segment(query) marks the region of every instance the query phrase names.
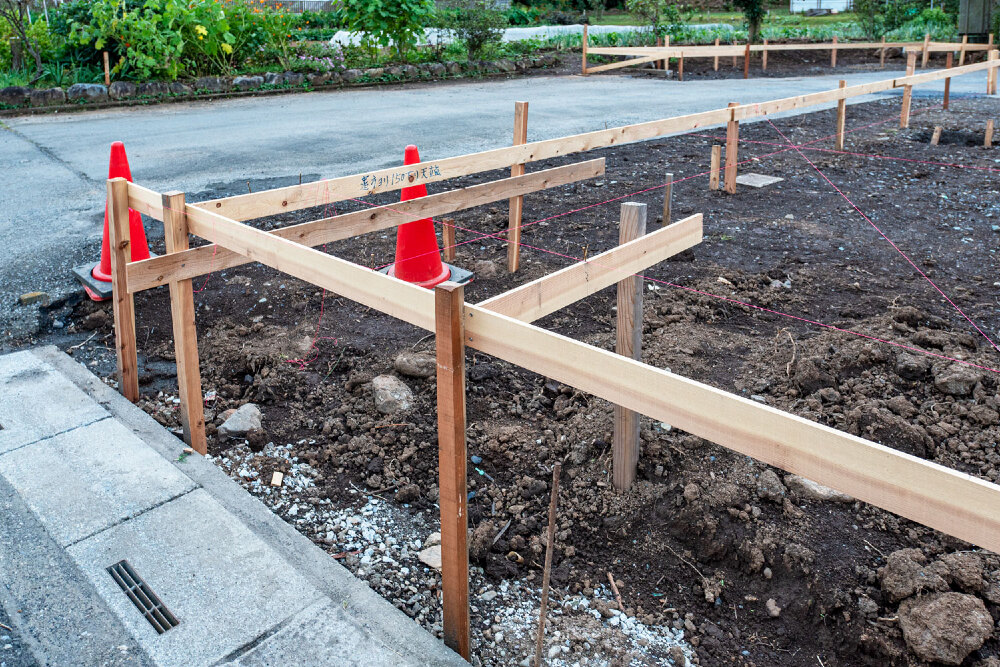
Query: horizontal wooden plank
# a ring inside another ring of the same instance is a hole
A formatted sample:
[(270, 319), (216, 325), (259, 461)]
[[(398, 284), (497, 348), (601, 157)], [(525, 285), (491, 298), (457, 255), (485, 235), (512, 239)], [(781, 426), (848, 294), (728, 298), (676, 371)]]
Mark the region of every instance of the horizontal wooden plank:
[(994, 552), (1000, 549), (1000, 487), (971, 476), (822, 425), (684, 377), (615, 354), (479, 307), (466, 305), (466, 344), (476, 349), (619, 405), (782, 469), (804, 477)]
[[(673, 426), (769, 464), (800, 475), (989, 550), (1000, 552), (1000, 487), (950, 469), (651, 366), (600, 349), (474, 305), (465, 304), (466, 341), (469, 346)], [(289, 274), (430, 331), (434, 328), (434, 294), (427, 290), (189, 205), (186, 209), (191, 232)]]
[(431, 291), (360, 266), (295, 242), (188, 204), (186, 208), (189, 232), (245, 256), (249, 261), (256, 261), (427, 330), (434, 331), (434, 295)]
[(895, 79), (895, 83), (896, 87), (902, 87), (908, 85), (912, 86), (962, 75), (994, 68), (1000, 67), (1000, 60), (994, 61), (987, 60), (978, 63), (945, 69), (936, 70), (914, 75), (901, 77)]
[[(349, 213), (278, 229), (269, 233), (310, 246), (315, 246), (389, 228), (418, 219), (437, 216), (603, 175), (605, 167), (604, 158), (582, 162), (432, 195), (418, 199)], [(238, 253), (209, 245), (128, 264), (129, 290), (138, 292), (179, 280), (186, 279), (248, 263), (247, 259)]]
[(720, 109), (546, 140), (494, 149), (478, 153), (424, 162), (418, 165), (403, 166), (308, 183), (255, 193), (197, 203), (197, 207), (215, 212), (235, 220), (246, 220), (363, 196), (378, 192), (392, 191), (406, 186), (436, 182), (451, 178), (502, 168), (630, 142), (644, 140), (719, 124), (728, 121), (729, 109)]
[(602, 72), (625, 67), (647, 63), (662, 59), (662, 55), (653, 55), (651, 56), (644, 56), (592, 67), (588, 65), (587, 72), (589, 74)]
[(588, 259), (481, 302), (480, 307), (524, 321), (531, 322), (560, 309), (700, 243), (703, 237), (703, 215), (696, 214)]
[(134, 183), (128, 182), (128, 189), (129, 207), (145, 215), (147, 215), (159, 221), (163, 221), (162, 194)]

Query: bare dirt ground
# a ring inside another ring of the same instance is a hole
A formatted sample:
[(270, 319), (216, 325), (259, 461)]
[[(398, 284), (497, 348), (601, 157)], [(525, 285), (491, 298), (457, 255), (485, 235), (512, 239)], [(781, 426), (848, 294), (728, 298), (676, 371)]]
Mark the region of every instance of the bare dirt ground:
[[(742, 170), (786, 179), (760, 190), (741, 185), (736, 195), (709, 191), (706, 172), (712, 137), (683, 135), (532, 165), (532, 170), (599, 156), (607, 157), (606, 177), (525, 197), (523, 270), (512, 276), (505, 271), (505, 245), (494, 236), (462, 244), (456, 263), (477, 272), (466, 299), (480, 301), (617, 243), (619, 201), (648, 202), (651, 228), (657, 227), (665, 172), (674, 173), (674, 217), (703, 212), (706, 238), (698, 247), (649, 270), (644, 303), (643, 361), (986, 479), (1000, 478), (1000, 362), (997, 351), (804, 159), (804, 154), (993, 339), (1000, 330), (996, 253), (1000, 216), (1000, 152), (982, 147), (984, 123), (999, 112), (995, 99), (960, 99), (947, 114), (918, 99), (910, 130), (898, 130), (898, 100), (849, 107), (846, 153), (788, 150), (770, 144), (810, 142), (835, 132), (833, 111), (743, 126), (741, 151)], [(908, 665), (936, 659), (947, 664), (996, 665), (1000, 647), (993, 625), (1000, 616), (1000, 558), (850, 498), (832, 497), (778, 471), (661, 423), (643, 419), (639, 482), (627, 495), (610, 486), (611, 405), (473, 351), (467, 357), (473, 586), (474, 664), (519, 664), (532, 650), (552, 464), (564, 462), (553, 572), (554, 619), (547, 647), (552, 664)], [(415, 557), (437, 522), (435, 382), (396, 357), (433, 354), (433, 340), (415, 328), (255, 264), (194, 281), (211, 456), (274, 509), (427, 628), (440, 632), (439, 576)], [(143, 292), (136, 300), (144, 408), (168, 427), (178, 427), (167, 290)], [(114, 370), (109, 306), (82, 302), (52, 308), (46, 337), (107, 376)], [(539, 322), (551, 330), (609, 349), (614, 348), (614, 289), (608, 289)], [(394, 234), (383, 233), (328, 245), (326, 251), (373, 268), (393, 261)], [(264, 432), (249, 440), (220, 438), (216, 430), (225, 412), (250, 401), (262, 407)], [(397, 375), (414, 394), (411, 409), (387, 415), (376, 410), (371, 380), (381, 374)], [(507, 226), (505, 202), (454, 215), (456, 226), (493, 235)], [(255, 222), (269, 228), (364, 206), (340, 203)], [(618, 580), (626, 610), (621, 615), (606, 584), (609, 572)], [(463, 186), (505, 176), (494, 171), (447, 184)], [(275, 469), (288, 475), (281, 490), (267, 486)], [(928, 145), (936, 125), (944, 127), (940, 146)], [(459, 230), (459, 243), (479, 236)], [(811, 146), (832, 148), (830, 137)]]

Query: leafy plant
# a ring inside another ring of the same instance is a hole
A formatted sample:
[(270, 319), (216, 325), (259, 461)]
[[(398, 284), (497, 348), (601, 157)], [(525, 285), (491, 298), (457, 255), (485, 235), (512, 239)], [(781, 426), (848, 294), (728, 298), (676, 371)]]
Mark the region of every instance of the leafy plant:
[(457, 8), (448, 24), (457, 38), (465, 42), (467, 47), (470, 58), (478, 58), (488, 44), (500, 44), (507, 21), (506, 16), (486, 2), (478, 0), (466, 6)]
[[(32, 25), (28, 19), (28, 0), (0, 0), (0, 23), (5, 24), (12, 37), (16, 38), (19, 44), (30, 54), (35, 64), (35, 79), (42, 75), (43, 65), (42, 46), (37, 35), (32, 32)], [(11, 58), (13, 63), (13, 51), (11, 51)], [(43, 23), (41, 20), (35, 23)]]
[(626, 5), (627, 10), (634, 15), (641, 18), (652, 30), (657, 37), (662, 37), (668, 34), (672, 36), (682, 28), (680, 11), (675, 4), (666, 0), (627, 0)]
[(415, 45), (423, 34), (423, 29), (429, 22), (433, 14), (434, 5), (432, 0), (342, 0), (340, 10), (350, 31), (361, 33), (364, 42), (373, 51), (378, 47), (387, 48), (394, 46), (399, 56), (404, 57), (406, 52)]
[(766, 0), (734, 0), (734, 4), (742, 10), (747, 24), (749, 33), (748, 38), (750, 42), (757, 42), (760, 34), (761, 23), (767, 14)]

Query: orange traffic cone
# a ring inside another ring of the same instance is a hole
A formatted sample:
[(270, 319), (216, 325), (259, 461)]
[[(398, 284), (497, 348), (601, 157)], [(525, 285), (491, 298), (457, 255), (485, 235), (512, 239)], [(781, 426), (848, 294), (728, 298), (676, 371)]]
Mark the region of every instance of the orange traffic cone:
[[(388, 274), (423, 287), (430, 288), (450, 278), (451, 272), (441, 259), (433, 221), (428, 218), (400, 225), (397, 229), (397, 243), (394, 264), (388, 269)], [(401, 202), (413, 200), (427, 195), (426, 184), (401, 188)], [(405, 148), (404, 165), (419, 164), (420, 159), (417, 147), (413, 144)]]
[[(85, 290), (92, 300), (101, 301), (109, 299), (112, 295), (108, 205), (106, 201), (103, 235), (100, 261), (92, 267), (76, 267), (74, 272), (83, 284)], [(150, 258), (150, 254), (140, 213), (129, 208), (129, 220), (131, 255), (131, 262)], [(132, 183), (132, 177), (123, 142), (112, 143), (109, 164), (108, 179), (122, 177)]]

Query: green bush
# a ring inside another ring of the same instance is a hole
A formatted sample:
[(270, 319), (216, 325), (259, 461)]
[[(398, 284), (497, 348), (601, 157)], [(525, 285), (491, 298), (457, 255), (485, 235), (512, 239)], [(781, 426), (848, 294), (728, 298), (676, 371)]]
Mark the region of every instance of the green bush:
[(434, 5), (433, 0), (342, 0), (340, 9), (349, 31), (364, 33), (366, 46), (374, 51), (378, 47), (387, 48), (393, 45), (401, 59), (412, 48), (423, 35), (423, 28), (429, 24), (433, 15)]
[(451, 20), (445, 25), (455, 32), (456, 38), (465, 42), (470, 58), (478, 58), (486, 46), (492, 44), (499, 44), (502, 40), (503, 32), (507, 24), (506, 16), (486, 2), (480, 0), (459, 8), (453, 12)]
[(683, 28), (681, 15), (677, 5), (667, 0), (627, 0), (626, 7), (630, 13), (644, 20), (647, 25), (651, 27), (657, 37), (668, 35), (673, 36)]

